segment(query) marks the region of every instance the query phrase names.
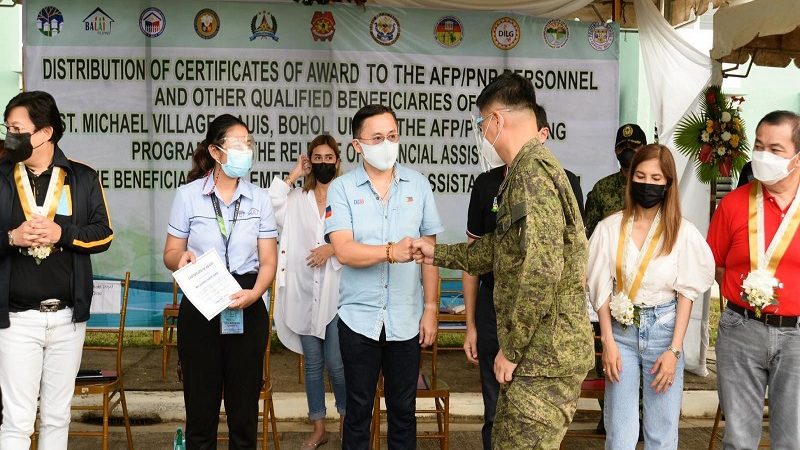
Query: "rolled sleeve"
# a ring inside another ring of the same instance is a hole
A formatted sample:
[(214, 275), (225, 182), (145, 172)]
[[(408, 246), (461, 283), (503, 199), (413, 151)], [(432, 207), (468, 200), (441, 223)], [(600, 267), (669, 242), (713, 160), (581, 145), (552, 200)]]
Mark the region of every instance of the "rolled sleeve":
[(352, 230), (353, 226), (352, 215), (346, 194), (344, 186), (340, 179), (335, 179), (329, 188), (327, 196), (328, 202), (325, 212), (325, 229), (324, 233), (326, 242), (330, 242), (329, 237), (330, 233), (342, 230)]
[(189, 210), (190, 202), (185, 197), (185, 189), (182, 187), (177, 190), (173, 202), (168, 225), (168, 234), (181, 239), (187, 239), (189, 235), (190, 225), (190, 216)]
[(261, 206), (261, 213), (259, 225), (258, 239), (264, 239), (277, 238), (278, 236), (277, 226), (274, 212), (272, 206), (272, 202), (268, 196), (263, 196), (263, 200)]
[(423, 215), (420, 227), (420, 236), (428, 236), (435, 235), (444, 231), (444, 228), (440, 218), (433, 194), (429, 184), (425, 180), (420, 188), (424, 191), (424, 196)]

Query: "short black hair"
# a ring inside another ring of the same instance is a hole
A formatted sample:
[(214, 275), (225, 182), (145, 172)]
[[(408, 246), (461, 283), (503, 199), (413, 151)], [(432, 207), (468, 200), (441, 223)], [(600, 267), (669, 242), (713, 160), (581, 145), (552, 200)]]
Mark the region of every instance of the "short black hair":
[(379, 104), (371, 104), (366, 106), (365, 106), (358, 110), (353, 117), (352, 122), (353, 139), (357, 139), (362, 129), (364, 121), (371, 117), (387, 113), (391, 114), (396, 123), (397, 119), (394, 111), (389, 107)]
[(64, 132), (64, 127), (59, 110), (52, 95), (43, 91), (32, 91), (21, 93), (12, 98), (6, 106), (4, 114), (4, 122), (13, 108), (22, 107), (26, 109), (37, 131), (47, 127), (52, 127), (53, 131), (50, 141), (55, 144), (60, 140)]
[(549, 129), (549, 125), (545, 108), (540, 104), (537, 103), (535, 106), (534, 111), (537, 121), (537, 131), (542, 130), (544, 127)]
[(767, 114), (757, 123), (756, 131), (764, 123), (775, 126), (787, 123), (792, 126), (792, 140), (795, 147), (795, 153), (800, 152), (800, 116), (793, 112), (785, 110), (776, 110)]
[(509, 71), (505, 71), (489, 83), (481, 92), (476, 101), (477, 108), (481, 109), (495, 102), (510, 108), (522, 108), (534, 111), (537, 103), (536, 98), (535, 89), (531, 81), (520, 75)]

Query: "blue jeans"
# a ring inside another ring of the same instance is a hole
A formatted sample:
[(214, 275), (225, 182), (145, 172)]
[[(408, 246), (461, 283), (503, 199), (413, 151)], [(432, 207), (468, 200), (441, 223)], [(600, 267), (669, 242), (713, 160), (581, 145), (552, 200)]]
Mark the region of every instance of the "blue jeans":
[(338, 331), (338, 315), (332, 320), (326, 327), (325, 339), (320, 339), (315, 336), (305, 335), (300, 335), (301, 345), (304, 353), (305, 385), (309, 411), (308, 415), (310, 420), (314, 421), (326, 418), (325, 390), (323, 370), (326, 365), (335, 399), (337, 409), (340, 415), (345, 415), (346, 393), (344, 371), (340, 350)]
[(766, 389), (769, 388), (769, 427), (771, 448), (780, 450), (797, 449), (800, 441), (800, 344), (800, 329), (796, 327), (777, 328), (752, 320), (726, 308), (720, 318), (718, 339), (716, 344), (718, 393), (726, 421), (723, 444), (724, 450), (743, 449), (756, 449), (761, 438), (763, 410)]
[(639, 389), (642, 382), (643, 404), (643, 425), (645, 448), (649, 450), (664, 449), (678, 449), (678, 431), (683, 385), (684, 359), (680, 358), (677, 363), (673, 385), (664, 393), (659, 394), (650, 386), (656, 375), (649, 373), (658, 357), (667, 350), (672, 341), (676, 315), (676, 301), (668, 304), (640, 310), (640, 327), (630, 325), (625, 329), (617, 321), (612, 321), (613, 336), (618, 347), (622, 363), (619, 383), (606, 382), (605, 391), (604, 423), (607, 432), (605, 448), (609, 450), (632, 449), (636, 448), (639, 432)]

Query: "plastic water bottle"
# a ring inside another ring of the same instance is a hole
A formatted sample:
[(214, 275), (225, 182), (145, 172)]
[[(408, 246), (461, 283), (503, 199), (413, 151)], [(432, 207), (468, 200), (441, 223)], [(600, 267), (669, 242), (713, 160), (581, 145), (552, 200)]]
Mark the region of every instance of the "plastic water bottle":
[(173, 446), (173, 450), (186, 450), (185, 439), (183, 429), (179, 426), (176, 431)]

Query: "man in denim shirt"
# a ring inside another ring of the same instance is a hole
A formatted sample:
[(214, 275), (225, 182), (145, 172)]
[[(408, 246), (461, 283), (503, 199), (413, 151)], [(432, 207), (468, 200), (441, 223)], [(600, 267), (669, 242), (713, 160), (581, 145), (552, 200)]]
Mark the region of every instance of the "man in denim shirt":
[(392, 449), (414, 449), (416, 445), (415, 405), (420, 346), (432, 345), (438, 331), (436, 322), (438, 269), (431, 266), (423, 267), (420, 284), (420, 267), (412, 262), (412, 241), (420, 237), (435, 244), (435, 235), (443, 230), (429, 183), (423, 175), (396, 163), (399, 138), (395, 113), (383, 105), (368, 105), (359, 110), (352, 119), (353, 146), (364, 158), (364, 164), (333, 181), (328, 191), (325, 226), (326, 238), (332, 243), (337, 259), (344, 265), (340, 281), (339, 332), (347, 391), (347, 405), (342, 444), (343, 449), (368, 449), (370, 439), (370, 424), (377, 381), (381, 370), (384, 377), (389, 426), (388, 447)]

